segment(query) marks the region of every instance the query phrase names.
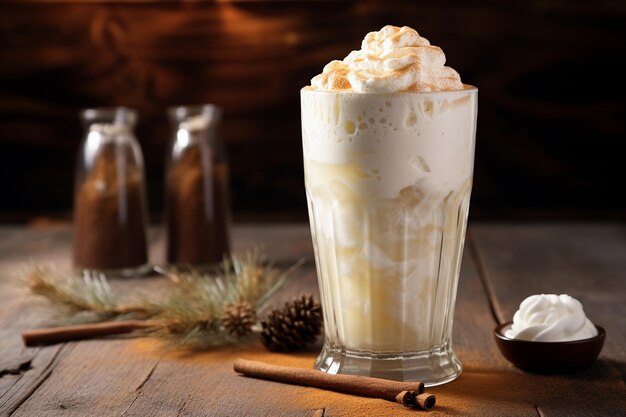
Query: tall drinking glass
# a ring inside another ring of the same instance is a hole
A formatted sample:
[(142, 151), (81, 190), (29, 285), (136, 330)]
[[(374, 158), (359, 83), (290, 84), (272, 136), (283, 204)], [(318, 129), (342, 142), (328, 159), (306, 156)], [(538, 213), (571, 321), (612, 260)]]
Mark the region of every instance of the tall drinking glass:
[(429, 387), (454, 380), (461, 373), (461, 364), (453, 349), (451, 337), (455, 302), (471, 192), (477, 110), (477, 89), (467, 85), (464, 90), (436, 92), (369, 93), (315, 90), (306, 88), (301, 91), (302, 130), (306, 194), (325, 324), (325, 343), (315, 367), (327, 372), (365, 375), (400, 380), (421, 380)]

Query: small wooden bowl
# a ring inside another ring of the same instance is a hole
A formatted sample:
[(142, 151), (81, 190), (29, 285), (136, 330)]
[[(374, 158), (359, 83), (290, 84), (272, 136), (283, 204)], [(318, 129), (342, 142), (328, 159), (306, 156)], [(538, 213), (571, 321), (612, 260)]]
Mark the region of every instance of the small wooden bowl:
[(495, 327), (494, 334), (496, 344), (504, 357), (517, 367), (525, 371), (535, 373), (572, 373), (584, 370), (597, 358), (602, 349), (605, 339), (606, 333), (604, 328), (597, 326), (598, 336), (582, 340), (561, 342), (543, 342), (519, 340), (508, 338), (504, 335), (513, 322), (508, 322)]

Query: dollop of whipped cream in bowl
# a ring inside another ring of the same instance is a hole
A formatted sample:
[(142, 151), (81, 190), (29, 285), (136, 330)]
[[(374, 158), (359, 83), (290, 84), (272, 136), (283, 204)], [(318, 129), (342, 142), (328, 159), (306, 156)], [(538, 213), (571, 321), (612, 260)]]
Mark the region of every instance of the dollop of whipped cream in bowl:
[(564, 294), (559, 295), (553, 294), (540, 294), (530, 296), (523, 301), (514, 316), (511, 328), (503, 333), (505, 337), (513, 339), (544, 342), (559, 342), (581, 340), (595, 337), (598, 333), (597, 329), (586, 316), (581, 303), (571, 296)]
[(455, 70), (444, 65), (446, 60), (445, 55), (439, 47), (431, 45), (428, 39), (422, 37), (411, 27), (398, 27), (389, 25), (376, 32), (371, 32), (366, 35), (359, 50), (352, 51), (343, 61), (335, 60), (325, 66), (322, 73), (311, 79), (311, 88), (324, 91), (349, 90), (357, 92), (373, 93), (416, 91), (441, 91), (462, 90), (464, 87), (459, 75)]

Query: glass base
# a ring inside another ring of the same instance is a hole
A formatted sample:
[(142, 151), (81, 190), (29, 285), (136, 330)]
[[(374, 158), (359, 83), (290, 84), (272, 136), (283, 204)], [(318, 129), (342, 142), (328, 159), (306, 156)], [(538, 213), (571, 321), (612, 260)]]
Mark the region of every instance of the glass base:
[(449, 343), (426, 351), (391, 354), (384, 354), (365, 352), (358, 352), (330, 346), (326, 342), (313, 367), (322, 371), (333, 374), (347, 374), (367, 376), (402, 381), (421, 381), (428, 387), (440, 385), (456, 379), (462, 372), (461, 363)]

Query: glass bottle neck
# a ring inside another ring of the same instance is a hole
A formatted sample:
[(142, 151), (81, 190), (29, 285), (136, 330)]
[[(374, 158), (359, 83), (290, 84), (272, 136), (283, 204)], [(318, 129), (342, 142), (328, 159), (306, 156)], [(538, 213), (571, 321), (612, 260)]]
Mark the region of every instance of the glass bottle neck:
[(113, 107), (109, 108), (94, 108), (84, 110), (79, 114), (85, 130), (95, 130), (103, 134), (114, 134), (122, 131), (129, 132), (133, 130), (137, 121), (137, 112), (133, 109), (125, 107)]
[(168, 109), (168, 113), (173, 134), (172, 143), (172, 158), (176, 159), (180, 157), (186, 148), (196, 145), (203, 147), (213, 147), (218, 139), (217, 130), (221, 115), (220, 109), (216, 106), (209, 104), (197, 106), (182, 106), (172, 107)]
[(178, 131), (186, 131), (191, 136), (201, 136), (206, 132), (214, 130), (217, 126), (221, 117), (221, 111), (217, 106), (209, 104), (198, 106), (178, 106), (169, 108), (168, 113), (173, 130)]

